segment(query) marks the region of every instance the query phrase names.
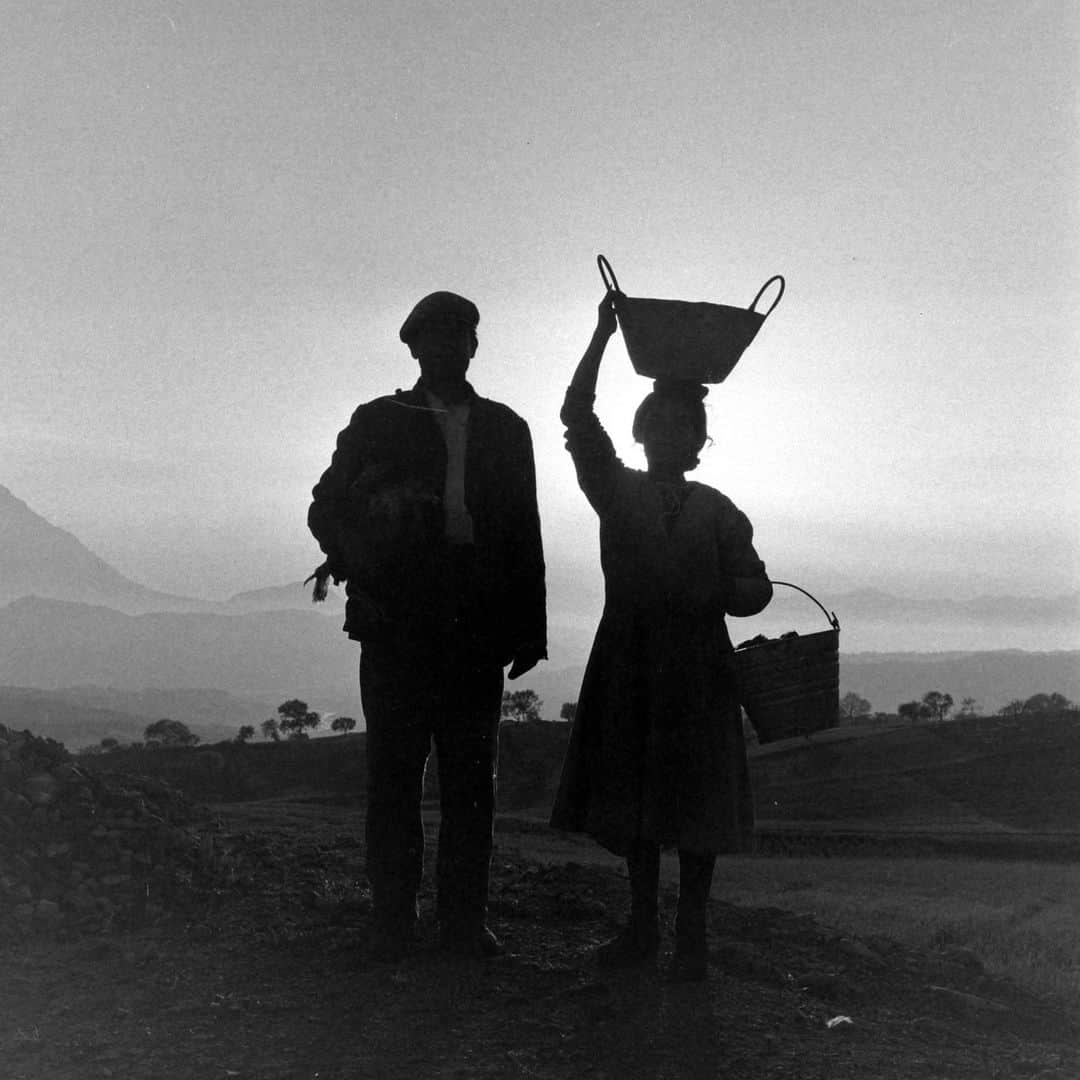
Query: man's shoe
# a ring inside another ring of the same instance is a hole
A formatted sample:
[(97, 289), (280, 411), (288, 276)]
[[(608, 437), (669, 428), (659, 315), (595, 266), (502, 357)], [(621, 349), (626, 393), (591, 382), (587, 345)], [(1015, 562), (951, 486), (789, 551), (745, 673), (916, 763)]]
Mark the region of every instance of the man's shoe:
[(603, 969), (623, 969), (646, 966), (655, 962), (659, 944), (659, 931), (654, 929), (643, 929), (630, 924), (612, 939), (598, 947), (595, 953), (596, 963)]
[(415, 934), (412, 927), (392, 926), (381, 926), (377, 924), (372, 930), (363, 956), (368, 963), (396, 963), (406, 958), (415, 942)]
[(668, 980), (675, 982), (694, 982), (703, 981), (707, 978), (708, 966), (707, 951), (703, 948), (681, 949), (677, 946), (673, 954), (667, 973)]
[(464, 931), (443, 928), (440, 934), (440, 946), (443, 951), (462, 958), (489, 959), (503, 955), (506, 950), (504, 945), (488, 927), (482, 925), (478, 930)]

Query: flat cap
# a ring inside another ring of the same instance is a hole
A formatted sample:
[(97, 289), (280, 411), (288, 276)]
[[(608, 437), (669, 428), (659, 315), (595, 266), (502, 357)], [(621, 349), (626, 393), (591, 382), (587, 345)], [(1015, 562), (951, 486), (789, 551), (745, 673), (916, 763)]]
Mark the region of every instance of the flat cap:
[(475, 330), (479, 321), (479, 313), (475, 304), (460, 295), (446, 291), (436, 291), (422, 298), (414, 307), (402, 325), (399, 334), (401, 341), (407, 343), (419, 328), (426, 323), (434, 321), (460, 321)]

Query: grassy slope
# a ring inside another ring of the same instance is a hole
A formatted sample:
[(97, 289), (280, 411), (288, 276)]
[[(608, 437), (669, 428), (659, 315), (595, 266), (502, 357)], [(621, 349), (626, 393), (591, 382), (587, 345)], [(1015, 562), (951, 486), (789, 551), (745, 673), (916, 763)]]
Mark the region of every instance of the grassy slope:
[[(825, 823), (904, 829), (959, 829), (998, 832), (1080, 831), (1080, 716), (1076, 712), (1044, 717), (1016, 718), (976, 718), (867, 733), (864, 737), (831, 741), (798, 740), (752, 755), (751, 764), (759, 817), (763, 823)], [(99, 767), (158, 774), (199, 799), (214, 801), (259, 797), (296, 789), (339, 795), (363, 793), (366, 737), (360, 734), (307, 741), (241, 745), (225, 743), (192, 751), (124, 751), (94, 758)], [(556, 785), (569, 731), (566, 723), (504, 724), (500, 738), (500, 806), (506, 811), (549, 807)], [(436, 794), (435, 767), (428, 769), (428, 795)]]
[(1024, 830), (1080, 830), (1080, 789), (1075, 780), (1080, 768), (1080, 714), (1069, 713), (1052, 716), (1016, 718), (974, 718), (871, 734), (862, 739), (816, 745), (811, 741), (783, 752), (761, 755), (755, 759), (755, 790), (761, 817), (783, 821), (871, 822), (890, 825), (910, 824)]
[(716, 898), (751, 907), (772, 906), (814, 916), (820, 922), (860, 936), (884, 935), (917, 948), (957, 947), (972, 952), (991, 972), (1006, 975), (1031, 989), (1075, 1004), (1080, 998), (1080, 866), (1057, 863), (963, 858), (824, 858), (808, 856), (771, 858), (736, 857), (719, 861), (711, 894)]

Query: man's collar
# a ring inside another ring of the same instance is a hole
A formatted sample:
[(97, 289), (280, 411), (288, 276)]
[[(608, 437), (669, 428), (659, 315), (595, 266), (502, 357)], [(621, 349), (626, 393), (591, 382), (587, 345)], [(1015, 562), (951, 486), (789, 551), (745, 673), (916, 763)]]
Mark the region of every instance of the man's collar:
[[(421, 377), (416, 383), (413, 388), (413, 392), (421, 398), (425, 398), (429, 395), (441, 401), (442, 399), (429, 388)], [(470, 383), (466, 381), (465, 383), (466, 395), (463, 401), (458, 404), (470, 405), (478, 396)]]

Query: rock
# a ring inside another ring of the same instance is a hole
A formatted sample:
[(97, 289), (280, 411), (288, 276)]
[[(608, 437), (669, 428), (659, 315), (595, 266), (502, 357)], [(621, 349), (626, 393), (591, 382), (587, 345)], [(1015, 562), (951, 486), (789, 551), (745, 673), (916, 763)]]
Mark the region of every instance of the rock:
[(985, 1023), (995, 1024), (1011, 1012), (1008, 1007), (1000, 1003), (972, 994), (937, 985), (931, 985), (929, 989), (934, 1000), (937, 1005), (954, 1016), (960, 1016)]
[(53, 923), (58, 921), (62, 918), (60, 905), (53, 900), (41, 899), (37, 904), (34, 911), (35, 917), (41, 920)]
[(51, 805), (55, 801), (61, 782), (48, 773), (40, 772), (27, 778), (23, 786), (22, 793), (30, 802), (32, 806), (39, 807)]
[(0, 940), (35, 933), (107, 928), (115, 918), (128, 918), (133, 910), (163, 912), (165, 898), (182, 893), (173, 883), (189, 881), (195, 863), (196, 810), (182, 795), (162, 783), (135, 777), (95, 773), (77, 766), (59, 743), (0, 728), (0, 873)]
[(11, 760), (10, 757), (0, 765), (0, 786), (11, 788), (22, 783), (23, 776), (23, 769), (21, 764), (16, 760)]

